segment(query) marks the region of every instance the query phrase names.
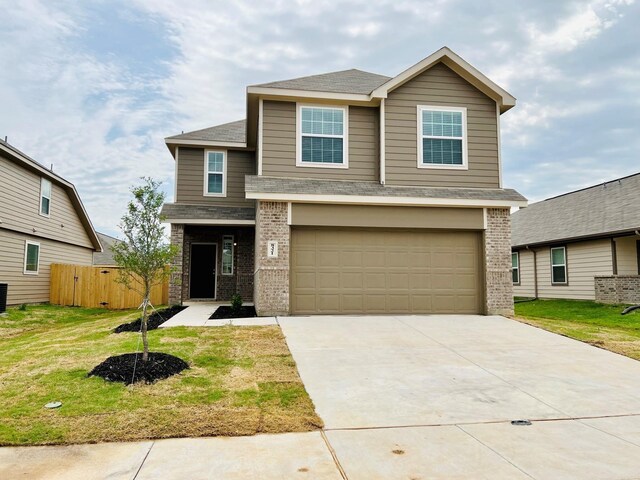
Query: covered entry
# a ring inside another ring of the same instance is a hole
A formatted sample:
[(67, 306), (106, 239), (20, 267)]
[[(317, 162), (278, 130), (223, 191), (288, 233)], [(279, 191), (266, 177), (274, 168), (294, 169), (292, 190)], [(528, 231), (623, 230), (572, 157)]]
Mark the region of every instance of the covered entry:
[(291, 234), (291, 313), (296, 314), (444, 313), (483, 313), (483, 272), (481, 250), (481, 233), (477, 231), (447, 230), (311, 227), (293, 227)]

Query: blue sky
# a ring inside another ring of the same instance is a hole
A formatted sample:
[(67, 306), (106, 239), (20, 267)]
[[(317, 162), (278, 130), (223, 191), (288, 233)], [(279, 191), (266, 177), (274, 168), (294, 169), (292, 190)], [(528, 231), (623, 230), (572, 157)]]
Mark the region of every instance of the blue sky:
[(75, 183), (97, 229), (114, 235), (128, 197), (128, 189), (140, 176), (149, 175), (162, 181), (170, 201), (173, 193), (173, 161), (162, 140), (167, 136), (245, 117), (245, 85), (350, 68), (356, 68), (393, 76), (446, 44), (519, 99), (516, 107), (502, 116), (504, 185), (518, 190), (533, 201), (640, 171), (640, 5), (633, 0), (561, 1), (539, 0), (535, 2), (434, 0), (324, 1), (190, 1), (148, 0), (75, 2), (71, 1), (0, 1), (3, 20), (0, 25), (0, 136)]

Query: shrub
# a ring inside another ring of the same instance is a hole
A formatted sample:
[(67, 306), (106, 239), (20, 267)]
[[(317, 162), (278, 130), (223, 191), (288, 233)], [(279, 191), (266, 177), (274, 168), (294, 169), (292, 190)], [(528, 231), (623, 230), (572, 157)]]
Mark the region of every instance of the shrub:
[(231, 308), (234, 312), (238, 312), (242, 307), (243, 303), (242, 297), (238, 294), (234, 294), (231, 299)]

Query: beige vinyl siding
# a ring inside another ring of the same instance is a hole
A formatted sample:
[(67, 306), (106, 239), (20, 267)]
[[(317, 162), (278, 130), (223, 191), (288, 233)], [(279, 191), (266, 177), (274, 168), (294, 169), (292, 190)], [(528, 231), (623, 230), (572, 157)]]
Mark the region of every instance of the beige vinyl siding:
[(263, 108), (262, 175), (269, 176), (315, 178), (336, 180), (379, 181), (379, 112), (378, 108), (349, 106), (348, 147), (348, 169), (336, 169), (300, 166), (296, 166), (296, 102), (264, 101)]
[(539, 298), (558, 298), (591, 300), (595, 299), (594, 282), (594, 276), (603, 275), (612, 275), (612, 264), (611, 243), (609, 239), (566, 244), (568, 285), (551, 285), (550, 248), (537, 249), (538, 293)]
[(513, 287), (514, 292), (514, 296), (525, 297), (535, 297), (534, 259), (534, 256), (533, 252), (525, 250), (519, 251), (520, 263), (520, 284)]
[[(43, 238), (26, 235), (0, 228), (0, 283), (8, 283), (8, 305), (15, 305), (25, 303), (49, 302), (50, 274), (50, 263), (64, 263), (82, 265), (92, 265), (92, 248), (86, 248)], [(39, 267), (38, 274), (24, 274), (24, 265), (25, 243), (26, 239), (40, 244)]]
[[(494, 188), (499, 187), (499, 171), (496, 103), (443, 64), (438, 64), (389, 93), (385, 103), (386, 183), (392, 185), (454, 186), (465, 187)], [(468, 170), (461, 170), (422, 168), (417, 167), (417, 152), (418, 130), (417, 105), (467, 107)]]
[(640, 236), (630, 236), (628, 237), (623, 237), (615, 239), (616, 243), (616, 250), (618, 273), (620, 275), (639, 275), (638, 269), (637, 246), (636, 242), (640, 240)]
[[(0, 219), (2, 228), (36, 236), (48, 238), (86, 247), (93, 248), (91, 241), (65, 189), (52, 180), (52, 196), (50, 206), (50, 216), (46, 217), (39, 214), (40, 208), (40, 196), (41, 176), (26, 169), (4, 157), (0, 155), (0, 176), (2, 183), (0, 190)], [(4, 247), (0, 245), (0, 251)]]
[[(245, 175), (252, 175), (256, 174), (255, 152), (228, 150), (226, 156), (226, 197), (204, 196), (205, 174), (205, 148), (195, 148), (179, 147), (177, 165), (177, 189), (176, 202), (191, 204), (208, 204), (224, 206), (254, 206), (254, 201), (245, 199)], [(211, 150), (225, 150), (221, 149), (211, 148)]]

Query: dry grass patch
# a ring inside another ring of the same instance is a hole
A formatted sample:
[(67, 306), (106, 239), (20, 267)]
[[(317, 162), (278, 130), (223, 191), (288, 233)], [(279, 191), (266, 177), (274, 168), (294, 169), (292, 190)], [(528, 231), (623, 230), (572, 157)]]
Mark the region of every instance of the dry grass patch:
[[(0, 445), (60, 444), (193, 436), (238, 435), (315, 430), (322, 425), (304, 388), (281, 331), (278, 326), (197, 328), (179, 327), (149, 331), (151, 349), (180, 357), (190, 364), (190, 370), (152, 385), (140, 384), (129, 386), (86, 377), (89, 370), (109, 356), (136, 351), (139, 334), (131, 333), (112, 334), (111, 330), (118, 325), (136, 318), (136, 311), (120, 312), (46, 306), (28, 307), (27, 312), (11, 309), (8, 317), (0, 318), (0, 399), (4, 407), (0, 410)], [(63, 406), (57, 410), (45, 410), (44, 404), (53, 400), (63, 401)]]

